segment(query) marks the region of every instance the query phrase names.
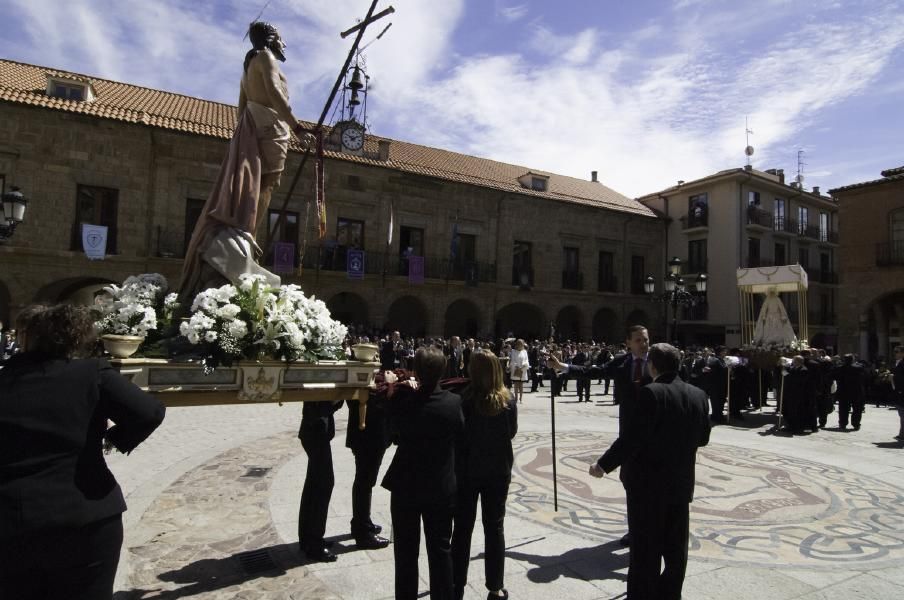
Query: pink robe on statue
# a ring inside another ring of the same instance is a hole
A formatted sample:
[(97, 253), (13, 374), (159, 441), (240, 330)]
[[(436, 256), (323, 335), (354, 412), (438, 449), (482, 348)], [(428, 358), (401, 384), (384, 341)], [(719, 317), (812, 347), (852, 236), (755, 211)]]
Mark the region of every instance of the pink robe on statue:
[[(257, 217), (262, 168), (256, 128), (251, 112), (246, 109), (241, 114), (218, 177), (196, 224), (186, 253), (180, 286), (180, 301), (188, 303), (209, 284), (210, 273), (205, 273), (205, 262), (226, 280), (236, 283), (241, 272), (259, 272), (279, 286), (279, 279), (255, 263), (253, 251), (259, 252), (253, 236)], [(231, 247), (228, 258), (218, 251)]]

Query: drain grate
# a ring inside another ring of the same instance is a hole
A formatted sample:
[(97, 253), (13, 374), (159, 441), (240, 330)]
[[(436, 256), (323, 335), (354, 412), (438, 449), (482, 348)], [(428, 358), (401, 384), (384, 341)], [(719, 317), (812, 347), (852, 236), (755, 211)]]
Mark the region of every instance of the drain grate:
[(279, 568), (270, 555), (268, 549), (261, 549), (242, 553), (235, 555), (245, 573), (250, 574), (255, 574), (275, 570)]
[(241, 477), (248, 478), (260, 478), (265, 476), (272, 468), (266, 467), (249, 467), (246, 473)]

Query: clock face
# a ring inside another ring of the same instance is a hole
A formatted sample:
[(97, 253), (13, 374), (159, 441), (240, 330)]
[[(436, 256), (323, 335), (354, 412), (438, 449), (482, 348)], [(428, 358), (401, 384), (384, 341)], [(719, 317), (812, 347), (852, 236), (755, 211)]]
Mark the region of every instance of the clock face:
[(364, 143), (364, 133), (360, 128), (352, 125), (345, 128), (342, 133), (341, 140), (343, 147), (353, 150), (358, 150), (362, 148)]

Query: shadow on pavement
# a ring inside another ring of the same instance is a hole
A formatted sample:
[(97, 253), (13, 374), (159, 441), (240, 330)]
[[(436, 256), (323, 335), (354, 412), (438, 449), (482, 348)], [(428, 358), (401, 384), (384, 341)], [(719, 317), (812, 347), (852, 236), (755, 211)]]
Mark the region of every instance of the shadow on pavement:
[[(116, 592), (113, 596), (113, 600), (139, 600), (143, 599), (168, 600), (190, 597), (197, 594), (206, 593), (241, 584), (255, 579), (281, 577), (289, 570), (307, 563), (296, 542), (263, 548), (252, 552), (245, 551), (221, 558), (199, 559), (180, 568), (160, 573), (157, 578), (164, 582), (182, 584), (178, 589), (146, 589), (138, 588)], [(347, 548), (335, 546), (333, 550), (337, 553), (348, 552)], [(253, 555), (253, 560), (248, 560), (249, 555)]]
[(873, 442), (874, 445), (879, 448), (900, 449), (904, 449), (904, 441), (895, 441), (893, 442)]
[(557, 556), (537, 555), (506, 550), (506, 558), (528, 562), (536, 566), (527, 570), (527, 578), (534, 583), (550, 583), (560, 578), (571, 578), (585, 581), (596, 580), (610, 580), (627, 581), (626, 575), (615, 571), (628, 568), (629, 556), (617, 539), (597, 546), (573, 549)]
[(727, 422), (718, 423), (722, 426), (727, 426), (739, 429), (758, 429), (766, 425), (776, 423), (778, 417), (773, 413), (767, 413), (747, 412), (742, 414), (742, 418), (732, 415)]

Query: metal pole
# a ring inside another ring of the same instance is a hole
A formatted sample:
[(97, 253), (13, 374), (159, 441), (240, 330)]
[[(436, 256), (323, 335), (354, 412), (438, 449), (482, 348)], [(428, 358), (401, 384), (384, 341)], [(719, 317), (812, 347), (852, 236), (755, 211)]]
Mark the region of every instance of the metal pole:
[[(317, 130), (321, 129), (347, 71), (352, 58), (356, 52), (368, 24), (373, 21), (372, 16), (379, 0), (373, 0), (365, 18), (359, 25), (358, 33), (354, 42), (340, 71), (336, 81), (322, 111), (320, 118), (313, 129)], [(284, 200), (276, 221), (273, 227), (268, 229), (265, 245), (265, 252), (269, 251), (273, 236), (282, 225), (286, 209), (311, 151), (310, 147), (307, 147), (303, 155)], [(292, 128), (296, 124), (290, 124)], [(305, 237), (308, 232), (304, 232)]]
[(552, 379), (559, 377), (555, 369), (551, 369), (550, 393), (552, 443), (551, 445), (552, 453), (553, 487), (554, 499), (554, 510), (558, 512), (557, 485), (557, 464), (556, 441), (555, 405), (555, 397), (554, 393), (555, 387)]

